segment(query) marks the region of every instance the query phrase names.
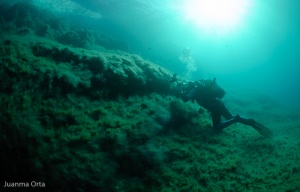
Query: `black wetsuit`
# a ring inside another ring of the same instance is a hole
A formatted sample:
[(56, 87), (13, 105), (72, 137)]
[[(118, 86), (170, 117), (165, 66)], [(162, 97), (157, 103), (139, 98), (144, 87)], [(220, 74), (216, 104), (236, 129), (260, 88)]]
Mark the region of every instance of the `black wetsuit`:
[[(190, 100), (196, 100), (198, 104), (211, 112), (213, 127), (218, 131), (220, 131), (225, 128), (234, 123), (239, 122), (249, 125), (250, 121), (249, 119), (243, 118), (238, 115), (237, 116), (233, 116), (226, 107), (221, 99), (217, 98), (214, 96), (210, 95), (201, 87), (194, 87), (189, 93), (189, 94), (182, 97), (183, 101), (186, 102)], [(222, 121), (222, 115), (226, 120), (227, 121)]]

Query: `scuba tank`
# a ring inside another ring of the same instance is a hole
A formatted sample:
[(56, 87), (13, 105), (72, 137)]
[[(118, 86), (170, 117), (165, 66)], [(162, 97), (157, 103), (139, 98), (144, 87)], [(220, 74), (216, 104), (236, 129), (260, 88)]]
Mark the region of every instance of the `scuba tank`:
[(180, 95), (185, 95), (189, 94), (189, 92), (195, 88), (199, 91), (200, 97), (205, 98), (218, 98), (220, 99), (224, 97), (225, 93), (226, 93), (224, 89), (219, 86), (216, 82), (216, 78), (212, 79), (214, 80), (208, 79), (203, 79), (196, 81), (190, 81), (186, 83), (179, 83), (177, 84), (177, 88), (180, 92)]
[(216, 78), (212, 79), (214, 80), (209, 79), (205, 80), (204, 79), (197, 81), (197, 82), (196, 86), (200, 88), (201, 88), (202, 91), (201, 92), (211, 97), (215, 97), (220, 99), (223, 98), (226, 93), (224, 89), (219, 86), (216, 82)]

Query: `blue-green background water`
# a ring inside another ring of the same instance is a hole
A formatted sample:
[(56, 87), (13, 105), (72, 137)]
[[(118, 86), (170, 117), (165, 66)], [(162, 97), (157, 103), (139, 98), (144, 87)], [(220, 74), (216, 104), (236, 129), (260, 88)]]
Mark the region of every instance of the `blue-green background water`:
[(191, 48), (191, 55), (198, 70), (189, 73), (188, 78), (193, 80), (205, 77), (216, 77), (219, 83), (227, 89), (234, 88), (234, 89), (245, 88), (249, 90), (259, 91), (272, 97), (281, 103), (291, 106), (299, 106), (300, 87), (298, 78), (300, 58), (300, 15), (299, 10), (300, 2), (296, 0), (248, 0), (252, 4), (247, 9), (246, 13), (237, 27), (224, 34), (199, 28), (196, 24), (185, 19), (185, 15), (180, 10), (183, 0), (130, 0), (126, 1), (116, 0), (68, 0), (62, 1), (52, 0), (30, 0), (35, 4), (61, 14), (67, 15), (80, 25), (94, 28), (123, 41), (127, 42), (131, 52), (139, 54), (143, 57), (163, 66), (180, 75), (186, 75), (188, 71), (187, 66), (178, 59), (186, 47)]

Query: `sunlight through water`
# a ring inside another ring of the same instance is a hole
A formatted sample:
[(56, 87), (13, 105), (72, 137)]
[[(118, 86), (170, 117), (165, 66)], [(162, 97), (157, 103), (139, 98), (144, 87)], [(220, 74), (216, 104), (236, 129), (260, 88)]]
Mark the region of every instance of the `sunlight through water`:
[(201, 29), (211, 32), (220, 33), (225, 33), (232, 30), (240, 25), (250, 8), (250, 4), (249, 0), (188, 0), (182, 2), (182, 7), (181, 5), (182, 13), (187, 21), (191, 22)]

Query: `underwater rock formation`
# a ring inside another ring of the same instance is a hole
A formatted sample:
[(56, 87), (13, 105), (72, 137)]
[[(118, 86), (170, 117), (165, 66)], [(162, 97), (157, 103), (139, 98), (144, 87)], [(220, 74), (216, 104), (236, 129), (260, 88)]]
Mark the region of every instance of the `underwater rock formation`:
[(37, 7), (25, 2), (23, 3), (19, 3), (9, 6), (6, 4), (0, 4), (0, 27), (1, 31), (23, 35), (31, 33), (40, 37), (45, 37), (48, 39), (59, 41), (60, 43), (71, 46), (84, 48), (89, 49), (95, 49), (101, 47), (111, 50), (117, 50), (128, 51), (128, 46), (126, 42), (112, 38), (102, 33), (91, 30), (80, 28), (76, 25), (72, 24), (65, 19), (60, 18), (52, 13), (46, 10), (41, 10)]

